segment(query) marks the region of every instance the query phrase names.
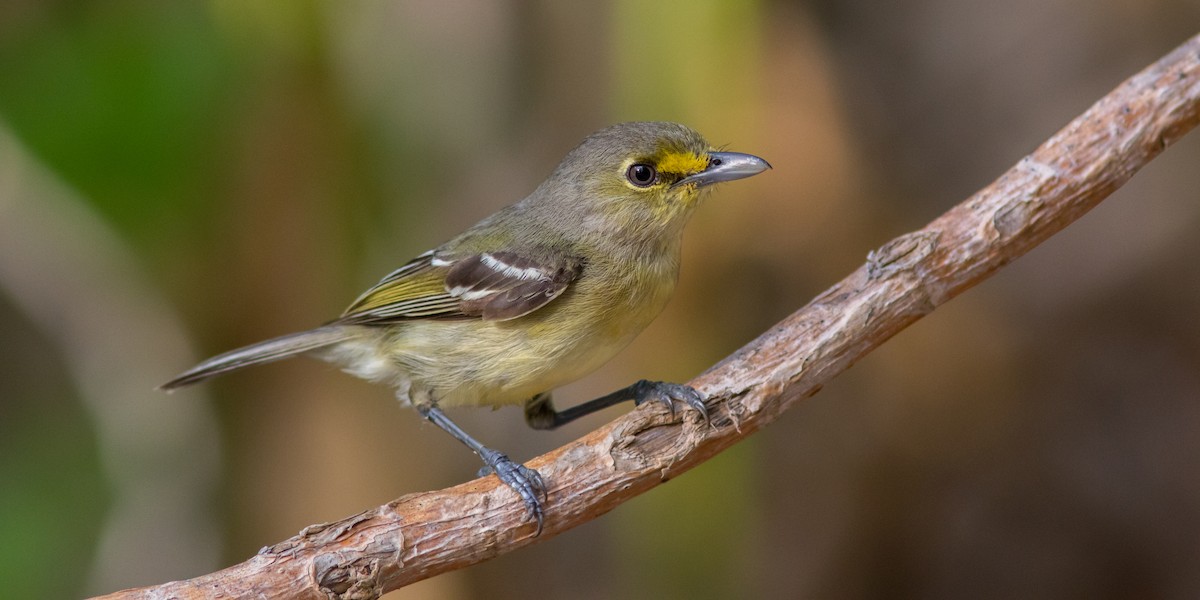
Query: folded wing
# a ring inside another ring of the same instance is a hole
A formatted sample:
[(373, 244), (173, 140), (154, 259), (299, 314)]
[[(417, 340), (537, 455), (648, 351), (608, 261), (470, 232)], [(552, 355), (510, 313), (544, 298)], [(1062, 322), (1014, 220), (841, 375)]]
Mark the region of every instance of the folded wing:
[(356, 300), (336, 323), (353, 324), (383, 324), (421, 318), (479, 318), (498, 321), (518, 318), (542, 307), (563, 293), (582, 271), (583, 262), (573, 257), (535, 257), (512, 251), (494, 251), (452, 258), (430, 252), (423, 254), (386, 277)]

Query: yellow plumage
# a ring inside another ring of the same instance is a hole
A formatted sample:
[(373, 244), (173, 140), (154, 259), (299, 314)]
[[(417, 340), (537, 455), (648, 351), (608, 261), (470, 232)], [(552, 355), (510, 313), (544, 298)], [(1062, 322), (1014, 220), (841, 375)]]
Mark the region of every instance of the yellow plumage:
[(706, 415), (702, 397), (692, 389), (675, 384), (645, 382), (559, 413), (550, 403), (549, 391), (595, 370), (626, 345), (660, 313), (673, 291), (678, 273), (682, 228), (709, 184), (750, 176), (770, 167), (756, 156), (716, 151), (695, 131), (673, 123), (624, 123), (597, 132), (571, 151), (544, 183), (524, 199), (492, 215), (445, 244), (410, 261), (356, 299), (340, 318), (322, 327), (256, 344), (209, 359), (162, 386), (170, 390), (239, 368), (306, 353), (328, 360), (361, 377), (393, 386), (399, 399), (476, 451), (501, 479), (519, 494), (540, 528), (545, 487), (539, 474), (476, 442), (441, 412), (440, 406), (525, 404), (526, 420), (536, 428), (553, 427), (621, 400), (683, 402)]

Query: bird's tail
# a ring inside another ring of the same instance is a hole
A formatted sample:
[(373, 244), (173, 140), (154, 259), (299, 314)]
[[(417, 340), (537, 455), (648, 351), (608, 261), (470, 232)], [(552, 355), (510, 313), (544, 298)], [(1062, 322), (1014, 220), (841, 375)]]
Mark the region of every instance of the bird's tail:
[(334, 344), (345, 339), (345, 332), (341, 327), (330, 326), (282, 336), (230, 351), (208, 359), (159, 386), (161, 390), (170, 391), (202, 381), (214, 376), (246, 367), (275, 361)]

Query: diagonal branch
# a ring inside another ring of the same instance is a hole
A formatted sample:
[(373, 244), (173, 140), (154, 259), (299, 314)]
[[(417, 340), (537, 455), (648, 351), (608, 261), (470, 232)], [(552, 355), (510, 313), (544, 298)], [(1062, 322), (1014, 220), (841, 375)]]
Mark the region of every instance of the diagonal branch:
[(774, 420), (794, 402), (819, 392), (821, 386), (896, 333), (1067, 226), (1127, 181), (1135, 172), (1200, 121), (1200, 36), (1196, 36), (1111, 92), (996, 180), (919, 231), (900, 236), (869, 254), (865, 265), (786, 319), (690, 383), (710, 396), (711, 428), (696, 421), (677, 422), (660, 407), (640, 408), (573, 442), (527, 463), (541, 472), (551, 488), (544, 533), (537, 539), (518, 498), (491, 476), (446, 489), (409, 495), (338, 522), (312, 526), (236, 566), (186, 581), (115, 593), (103, 598), (369, 598), (440, 573), (468, 566), (550, 537), (606, 513), (614, 507), (699, 464)]

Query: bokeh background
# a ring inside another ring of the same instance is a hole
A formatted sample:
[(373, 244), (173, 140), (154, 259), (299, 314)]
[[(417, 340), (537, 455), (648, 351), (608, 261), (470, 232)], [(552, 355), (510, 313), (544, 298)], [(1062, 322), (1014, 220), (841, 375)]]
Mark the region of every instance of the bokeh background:
[[(193, 576), (239, 561), (311, 523), (335, 520), (405, 493), (455, 484), (473, 475), (478, 461), (451, 438), (395, 406), (390, 393), (305, 359), (255, 369), (169, 396), (151, 389), (204, 355), (322, 323), (389, 270), (531, 190), (582, 136), (615, 120), (666, 119), (689, 123), (718, 144), (768, 157), (774, 171), (719, 191), (689, 226), (680, 290), (663, 316), (610, 366), (555, 395), (564, 406), (644, 378), (687, 380), (860, 265), (869, 250), (922, 225), (994, 178), (1108, 90), (1197, 31), (1200, 7), (1194, 0), (695, 1), (602, 3), (338, 0), (7, 0), (0, 13), (0, 597), (68, 598)], [(771, 427), (710, 462), (585, 526), (518, 552), (396, 592), (388, 598), (526, 598), (1197, 597), (1200, 592), (1200, 135), (1193, 132), (1087, 217), (993, 278), (909, 328)], [(522, 460), (567, 442), (624, 409), (551, 433), (528, 431), (518, 409), (454, 413), (468, 430)]]

